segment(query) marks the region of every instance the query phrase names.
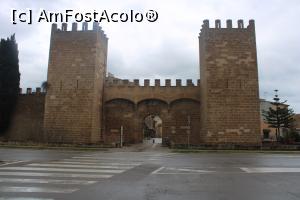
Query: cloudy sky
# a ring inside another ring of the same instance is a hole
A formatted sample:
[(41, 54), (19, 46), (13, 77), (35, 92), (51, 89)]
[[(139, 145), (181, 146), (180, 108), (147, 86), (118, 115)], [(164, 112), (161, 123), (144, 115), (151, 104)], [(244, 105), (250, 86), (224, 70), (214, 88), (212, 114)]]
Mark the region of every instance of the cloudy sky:
[[(146, 22), (139, 23), (109, 23), (105, 22), (101, 25), (109, 37), (108, 70), (117, 77), (130, 79), (139, 78), (162, 79), (171, 78), (174, 83), (175, 78), (191, 78), (195, 80), (199, 77), (198, 36), (203, 20), (208, 18), (212, 21), (220, 18), (225, 26), (225, 19), (232, 19), (235, 27), (237, 19), (244, 19), (247, 25), (249, 19), (256, 19), (256, 28), (260, 86), (260, 94), (261, 98), (271, 99), (274, 89), (279, 89), (281, 97), (289, 103), (296, 112), (300, 114), (300, 94), (299, 90), (300, 66), (300, 28), (299, 24), (300, 14), (300, 0), (238, 0), (193, 0), (185, 1), (167, 0), (163, 1), (159, 0), (144, 1), (138, 0), (111, 0), (107, 1), (97, 0), (72, 1), (62, 0), (53, 1), (43, 0), (0, 0), (0, 37), (5, 38), (16, 32), (16, 38), (19, 45), (19, 53), (21, 77), (21, 88), (41, 86), (42, 81), (46, 80), (50, 33), (51, 23), (37, 23), (36, 19), (41, 8), (52, 12), (62, 12), (69, 8), (77, 12), (91, 12), (95, 10), (101, 12), (105, 9), (109, 12), (127, 12), (131, 10), (138, 12), (145, 12), (151, 9), (157, 11), (160, 17), (153, 23)], [(33, 25), (21, 23), (13, 25), (11, 21), (13, 9), (24, 11), (31, 8), (33, 12)]]

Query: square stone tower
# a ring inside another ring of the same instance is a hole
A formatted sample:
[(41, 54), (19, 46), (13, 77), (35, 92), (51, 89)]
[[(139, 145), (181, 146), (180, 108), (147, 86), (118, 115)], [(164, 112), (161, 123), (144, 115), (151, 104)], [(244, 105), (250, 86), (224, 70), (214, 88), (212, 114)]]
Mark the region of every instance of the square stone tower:
[(56, 24), (52, 24), (49, 58), (47, 84), (48, 85), (45, 103), (44, 128), (45, 140), (49, 142), (64, 143), (98, 143), (101, 137), (102, 117), (102, 101), (107, 59), (107, 47), (108, 39), (97, 23), (93, 23), (93, 30), (88, 30), (88, 24), (83, 22), (81, 31), (77, 31), (77, 23), (73, 23), (71, 32), (67, 30), (67, 24), (63, 22), (61, 30), (57, 28)]
[(201, 118), (201, 125), (200, 138), (203, 143), (215, 145), (216, 144), (248, 145), (255, 146), (261, 144), (260, 129), (259, 96), (258, 74), (255, 31), (254, 19), (249, 21), (249, 25), (245, 28), (242, 20), (238, 20), (237, 28), (233, 28), (231, 19), (226, 21), (227, 27), (222, 29), (220, 20), (215, 20), (215, 28), (209, 28), (209, 20), (205, 20), (200, 33), (199, 40), (200, 54), (201, 108), (200, 112)]

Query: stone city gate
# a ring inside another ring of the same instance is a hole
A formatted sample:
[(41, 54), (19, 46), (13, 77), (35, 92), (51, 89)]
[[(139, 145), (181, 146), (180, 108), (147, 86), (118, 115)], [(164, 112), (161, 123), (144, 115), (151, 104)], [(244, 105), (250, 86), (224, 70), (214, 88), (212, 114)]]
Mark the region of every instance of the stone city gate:
[[(102, 132), (102, 139), (104, 143), (119, 143), (120, 139), (120, 127), (123, 126), (124, 140), (125, 143), (142, 143), (144, 138), (143, 133), (145, 118), (150, 115), (156, 115), (160, 117), (162, 121), (162, 128), (163, 138), (175, 143), (176, 141), (184, 144), (188, 143), (187, 138), (190, 137), (190, 143), (195, 143), (199, 142), (200, 106), (199, 82), (195, 85), (191, 80), (187, 80), (185, 86), (182, 85), (182, 80), (177, 79), (175, 85), (171, 85), (171, 80), (167, 79), (164, 85), (160, 85), (160, 80), (156, 79), (154, 85), (150, 85), (150, 80), (146, 79), (141, 86), (138, 79), (133, 82), (126, 80), (115, 79), (114, 81), (106, 81), (104, 92), (104, 105), (103, 122), (104, 126)], [(190, 128), (188, 120), (190, 123)]]
[[(27, 137), (40, 141), (60, 143), (95, 144), (111, 144), (119, 142), (118, 132), (122, 124), (124, 128), (125, 143), (141, 143), (143, 122), (144, 118), (152, 113), (160, 116), (163, 122), (162, 129), (164, 136), (174, 143), (179, 145), (188, 143), (200, 145), (235, 145), (256, 146), (261, 144), (257, 61), (255, 27), (254, 20), (249, 20), (248, 27), (244, 26), (244, 22), (240, 19), (234, 29), (231, 19), (226, 21), (226, 27), (222, 27), (220, 19), (215, 21), (215, 26), (211, 27), (208, 20), (204, 20), (199, 37), (200, 79), (195, 86), (192, 80), (188, 80), (186, 85), (181, 85), (181, 80), (176, 80), (176, 85), (171, 85), (171, 79), (165, 80), (165, 84), (160, 85), (160, 80), (155, 80), (154, 85), (150, 86), (150, 80), (145, 80), (142, 86), (137, 78), (131, 82), (127, 80), (113, 79), (112, 82), (107, 82), (107, 56), (108, 38), (98, 24), (94, 23), (92, 29), (88, 29), (88, 23), (83, 23), (80, 31), (74, 22), (70, 30), (64, 22), (60, 29), (56, 24), (52, 24), (47, 82), (49, 86), (46, 95), (41, 97), (37, 95), (33, 99), (24, 97), (24, 106), (27, 108), (22, 110), (22, 100), (19, 105), (21, 111), (16, 114), (15, 125), (11, 130), (9, 136), (13, 138), (21, 132)], [(37, 105), (31, 103), (39, 99), (39, 109), (28, 109)], [(29, 119), (30, 126), (23, 122), (24, 119)], [(31, 112), (36, 112), (35, 115), (26, 115)], [(37, 136), (32, 137), (33, 131)]]
[(105, 102), (104, 109), (104, 121), (105, 127), (102, 135), (105, 143), (116, 144), (120, 142), (120, 127), (123, 125), (124, 143), (142, 143), (145, 136), (145, 118), (150, 115), (157, 116), (162, 120), (162, 137), (164, 142), (170, 141), (169, 142), (185, 144), (197, 144), (199, 139), (200, 110), (199, 109), (200, 104), (199, 101), (192, 99), (178, 99), (169, 103), (159, 99), (146, 99), (141, 101), (136, 104), (133, 102), (126, 99), (115, 99)]

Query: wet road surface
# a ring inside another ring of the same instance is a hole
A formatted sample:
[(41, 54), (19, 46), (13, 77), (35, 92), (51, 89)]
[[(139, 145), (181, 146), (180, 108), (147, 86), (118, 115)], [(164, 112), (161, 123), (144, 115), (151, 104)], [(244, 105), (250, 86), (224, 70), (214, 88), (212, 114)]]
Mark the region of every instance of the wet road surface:
[(48, 200), (53, 199), (74, 199), (82, 200), (93, 199), (110, 200), (114, 199), (153, 200), (189, 199), (220, 200), (251, 199), (293, 200), (300, 199), (300, 154), (226, 153), (174, 153), (167, 149), (149, 145), (121, 149), (113, 149), (109, 151), (92, 151), (40, 150), (12, 149), (0, 149), (0, 160), (4, 160), (6, 164), (0, 164), (0, 199)]

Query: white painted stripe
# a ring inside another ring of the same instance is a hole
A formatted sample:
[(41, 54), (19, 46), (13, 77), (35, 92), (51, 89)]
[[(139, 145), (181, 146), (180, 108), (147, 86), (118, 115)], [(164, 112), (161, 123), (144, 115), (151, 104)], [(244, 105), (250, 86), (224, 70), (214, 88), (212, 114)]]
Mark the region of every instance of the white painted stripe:
[(202, 174), (206, 174), (208, 173), (204, 173), (190, 172), (182, 173), (184, 172), (175, 173), (177, 172), (171, 173), (165, 172), (167, 173), (163, 172), (159, 172), (155, 174), (160, 175), (190, 175), (188, 174), (193, 175), (199, 174), (197, 175)]
[(122, 163), (112, 162), (114, 163), (110, 162), (105, 162), (98, 160), (92, 160), (78, 159), (74, 160), (76, 159), (65, 159), (61, 161), (54, 161), (50, 163), (66, 163), (83, 164), (101, 164), (116, 165), (137, 166), (141, 164), (143, 163)]
[(150, 174), (156, 174), (160, 171), (164, 169), (164, 167), (161, 167), (157, 169)]
[(36, 177), (34, 176), (43, 177), (52, 177), (69, 178), (105, 178), (109, 178), (113, 176), (114, 175), (104, 174), (77, 174), (71, 173), (73, 174), (65, 173), (45, 173), (27, 172), (11, 172), (9, 171), (5, 172), (1, 172), (0, 170), (0, 176), (25, 176)]
[(298, 173), (300, 172), (300, 168), (274, 168), (263, 167), (259, 168), (239, 168), (242, 170), (248, 173)]
[[(199, 170), (194, 169), (178, 168), (171, 168), (161, 167), (151, 173), (152, 174), (200, 174), (211, 173), (215, 171)], [(176, 171), (178, 172), (171, 172), (165, 171), (167, 172), (162, 172), (163, 170)]]
[(52, 164), (48, 164), (32, 163), (34, 164), (29, 164), (26, 166), (30, 166), (47, 167), (60, 167), (77, 168), (82, 168), (103, 169), (130, 169), (133, 167), (129, 166), (121, 166), (103, 165), (104, 166), (99, 165), (95, 166), (95, 165), (81, 165), (72, 164), (74, 165), (62, 164), (56, 164), (50, 163)]
[(95, 173), (121, 173), (125, 171), (126, 170), (109, 170), (103, 169), (105, 170), (87, 169), (77, 169), (59, 168), (48, 168), (30, 167), (2, 167), (4, 168), (0, 168), (0, 170), (9, 170), (26, 171), (46, 171), (63, 172), (78, 172)]
[(38, 198), (24, 197), (0, 197), (0, 200), (52, 200), (54, 199), (44, 198)]
[(99, 155), (99, 157), (95, 156), (73, 156), (72, 158), (79, 159), (77, 158), (81, 159), (82, 158), (87, 159), (85, 158), (92, 159), (99, 159), (101, 160), (106, 159), (110, 159), (108, 160), (114, 159), (118, 160), (119, 158), (104, 157), (100, 157)]
[(106, 165), (123, 166), (137, 166), (141, 164), (142, 163), (129, 163), (131, 164), (125, 163), (117, 163), (101, 162), (86, 162), (71, 160), (73, 161), (53, 161), (48, 163), (59, 164), (72, 164), (89, 165)]
[(201, 170), (192, 169), (182, 168), (166, 168), (166, 170), (171, 170), (180, 171), (189, 172), (204, 173), (210, 173), (215, 171)]
[(7, 192), (20, 193), (18, 192), (25, 193), (33, 193), (31, 192), (38, 193), (71, 193), (79, 189), (75, 188), (54, 188), (46, 187), (48, 188), (42, 187), (22, 187), (0, 186), (0, 192)]
[(92, 184), (97, 182), (98, 181), (74, 180), (63, 180), (45, 179), (29, 179), (11, 178), (0, 178), (0, 184), (1, 182), (10, 183), (39, 183), (56, 184), (74, 184), (87, 185)]
[(165, 153), (161, 155), (164, 156), (169, 156), (174, 155), (178, 155), (178, 153)]
[(0, 167), (3, 166), (14, 164), (25, 162), (26, 161), (15, 161), (13, 162), (8, 162), (4, 164), (0, 165)]
[(269, 157), (284, 158), (299, 158), (300, 157), (299, 153), (298, 155), (288, 155), (279, 154), (275, 155), (262, 155), (265, 157)]
[(158, 157), (169, 156), (176, 155), (179, 153), (160, 153), (156, 154), (150, 154), (145, 156), (154, 157)]
[(102, 157), (98, 156), (100, 157), (93, 155), (95, 156), (91, 155), (84, 155), (80, 156), (73, 156), (72, 158), (82, 157), (80, 158), (84, 157), (85, 158), (98, 158), (99, 159), (104, 157)]
[(101, 157), (103, 158), (98, 157), (100, 158), (95, 157), (91, 157), (79, 156), (75, 156), (71, 158), (74, 160), (75, 159), (83, 159), (98, 160), (121, 160), (130, 162), (128, 161), (131, 161), (127, 158), (108, 158), (110, 157), (105, 158)]

